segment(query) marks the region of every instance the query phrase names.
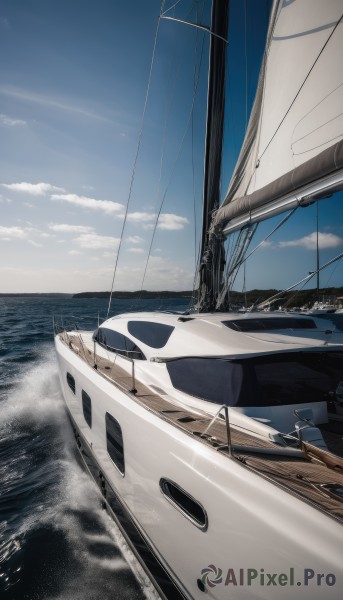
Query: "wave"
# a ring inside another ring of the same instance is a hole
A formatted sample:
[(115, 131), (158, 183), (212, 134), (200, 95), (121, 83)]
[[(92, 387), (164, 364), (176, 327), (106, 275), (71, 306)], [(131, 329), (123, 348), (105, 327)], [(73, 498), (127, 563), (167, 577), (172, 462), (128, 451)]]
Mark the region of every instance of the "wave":
[(31, 367), (22, 366), (20, 374), (1, 403), (0, 444), (0, 515), (2, 523), (0, 534), (0, 597), (12, 600), (101, 600), (117, 597), (124, 599), (158, 598), (157, 594), (111, 518), (102, 508), (101, 496), (96, 486), (75, 460), (75, 442), (65, 411), (59, 384), (55, 355), (51, 344), (42, 344), (39, 357)]

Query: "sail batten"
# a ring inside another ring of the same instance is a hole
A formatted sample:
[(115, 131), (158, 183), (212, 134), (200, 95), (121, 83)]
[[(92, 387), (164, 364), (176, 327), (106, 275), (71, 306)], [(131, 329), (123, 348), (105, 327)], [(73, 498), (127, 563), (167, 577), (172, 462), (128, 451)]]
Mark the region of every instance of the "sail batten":
[[(250, 222), (253, 214), (255, 221), (273, 214), (273, 206), (279, 202), (277, 212), (281, 212), (281, 200), (293, 197), (295, 201), (301, 202), (308, 185), (319, 183), (319, 187), (315, 185), (316, 193), (320, 193), (320, 182), (323, 181), (323, 194), (342, 188), (342, 176), (335, 177), (343, 168), (343, 82), (341, 74), (341, 61), (343, 47), (342, 0), (303, 0), (299, 2), (283, 2), (275, 0), (272, 11), (266, 49), (253, 110), (240, 156), (225, 199), (215, 216), (212, 225), (212, 231), (227, 231), (238, 225)], [(290, 207), (285, 200), (283, 211)]]

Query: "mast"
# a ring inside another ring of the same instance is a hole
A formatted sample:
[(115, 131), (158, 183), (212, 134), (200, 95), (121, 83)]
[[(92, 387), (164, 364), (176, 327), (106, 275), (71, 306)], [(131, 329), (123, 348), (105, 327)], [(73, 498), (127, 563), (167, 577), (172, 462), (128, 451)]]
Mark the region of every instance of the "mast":
[(319, 222), (318, 203), (318, 199), (316, 202), (316, 259), (317, 281), (317, 301), (319, 304), (320, 281), (319, 277), (320, 277), (319, 273), (320, 269), (319, 256)]
[(220, 198), (220, 185), (222, 154), (225, 98), (226, 57), (228, 26), (229, 2), (225, 0), (213, 0), (212, 4), (208, 88), (206, 136), (204, 172), (203, 210), (202, 233), (200, 255), (198, 298), (197, 309), (201, 312), (215, 310), (216, 302), (216, 297), (221, 288), (225, 261), (223, 236), (209, 236), (209, 229), (213, 213), (219, 208)]

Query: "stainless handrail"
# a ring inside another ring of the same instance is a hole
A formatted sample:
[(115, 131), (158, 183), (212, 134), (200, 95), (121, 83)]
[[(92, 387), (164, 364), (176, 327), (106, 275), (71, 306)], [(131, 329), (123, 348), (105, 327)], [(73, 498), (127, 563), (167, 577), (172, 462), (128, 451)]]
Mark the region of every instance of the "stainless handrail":
[(227, 447), (230, 458), (233, 456), (233, 450), (231, 438), (231, 433), (229, 417), (229, 413), (227, 405), (222, 405), (212, 419), (207, 427), (204, 432), (200, 434), (200, 437), (205, 437), (210, 429), (217, 419), (222, 411), (224, 409), (227, 438), (227, 446), (219, 445), (216, 450), (221, 450)]

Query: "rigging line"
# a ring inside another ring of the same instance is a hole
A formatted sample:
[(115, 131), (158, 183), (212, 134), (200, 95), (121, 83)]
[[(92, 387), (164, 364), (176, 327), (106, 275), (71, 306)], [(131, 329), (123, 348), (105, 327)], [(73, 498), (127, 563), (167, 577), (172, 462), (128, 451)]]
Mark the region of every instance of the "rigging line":
[[(168, 123), (169, 117), (171, 110), (174, 94), (176, 84), (178, 77), (178, 71), (176, 71), (174, 79), (172, 78), (173, 64), (175, 57), (175, 53), (171, 58), (170, 65), (170, 77), (167, 78), (170, 82), (169, 90), (167, 90), (167, 100), (169, 100), (166, 105), (165, 117), (162, 140), (161, 153), (160, 165), (158, 181), (157, 186), (157, 201), (160, 195), (162, 176), (164, 164), (164, 160), (166, 144), (167, 137)], [(142, 300), (143, 285), (144, 281), (144, 276), (143, 278), (139, 296), (139, 300)]]
[(258, 158), (257, 165), (267, 150), (272, 141), (276, 135), (282, 124), (286, 118), (291, 109), (299, 95), (306, 82), (314, 68), (319, 59), (332, 37), (343, 18), (343, 13), (340, 18), (337, 22), (331, 33), (324, 44), (307, 74), (293, 100), (289, 106), (285, 114), (265, 148), (262, 153)]
[[(310, 281), (316, 274), (317, 276), (317, 271), (314, 271), (293, 285), (279, 292), (273, 296), (264, 301), (264, 302), (268, 302), (284, 293), (293, 289), (298, 285), (302, 284), (301, 283)], [(318, 269), (318, 273), (343, 257), (343, 252), (338, 255), (323, 265)]]
[[(249, 245), (258, 225), (257, 223), (252, 225), (252, 229), (248, 229), (245, 235), (245, 237), (241, 243), (241, 248), (240, 255), (244, 255)], [(233, 286), (237, 277), (239, 271), (239, 267), (237, 267), (232, 274), (233, 276), (230, 284), (231, 290)], [(241, 237), (240, 236), (239, 241), (241, 241)], [(230, 275), (231, 277), (231, 272)]]
[(175, 21), (183, 24), (187, 25), (203, 30), (207, 32), (212, 36), (217, 38), (223, 41), (227, 44), (228, 44), (228, 40), (221, 36), (212, 32), (210, 28), (206, 26), (202, 26), (198, 24), (176, 18), (160, 15), (160, 18), (163, 19)]
[(329, 287), (329, 285), (328, 285), (330, 280), (339, 264), (339, 260), (338, 259), (337, 263), (329, 276), (329, 279), (328, 277), (326, 285), (325, 287)]
[(183, 147), (190, 125), (195, 103), (200, 76), (201, 66), (203, 57), (204, 41), (203, 37), (198, 73), (198, 78), (194, 89), (190, 113), (188, 119), (184, 133), (181, 140), (175, 160), (171, 170), (170, 174), (160, 205), (155, 222), (150, 245), (144, 271), (141, 286), (141, 290), (143, 288), (152, 248), (159, 220), (168, 190), (173, 176), (178, 162), (182, 152)]
[(248, 119), (248, 70), (247, 47), (247, 4), (246, 0), (244, 0), (244, 20), (245, 42), (245, 96), (246, 94), (245, 103), (245, 133), (247, 129)]
[[(146, 112), (152, 77), (152, 74), (154, 62), (157, 43), (157, 39), (159, 30), (160, 19), (158, 19), (157, 24), (150, 67), (148, 79), (148, 82), (141, 122), (141, 127), (139, 133), (136, 154), (134, 160), (128, 196), (119, 244), (116, 258), (114, 271), (112, 281), (109, 301), (106, 319), (108, 318), (112, 299), (114, 283), (116, 275), (118, 263), (123, 237), (125, 227), (131, 198), (137, 163), (141, 145)], [(165, 0), (163, 0), (161, 10), (164, 6)]]
[[(221, 305), (227, 292), (229, 293), (228, 285), (227, 284), (228, 282), (226, 274), (224, 278), (225, 282), (220, 293), (218, 298), (217, 305)], [(227, 245), (227, 246), (225, 254), (225, 263), (227, 263), (228, 256), (230, 249), (230, 243), (232, 246), (232, 241), (231, 239)]]
[(301, 290), (302, 291), (303, 287), (304, 288), (307, 283), (307, 281), (305, 281), (301, 287), (291, 296), (287, 299), (284, 305), (284, 308), (286, 308), (290, 305), (294, 298), (295, 299)]
[[(172, 67), (175, 56), (175, 52), (171, 60), (170, 75), (169, 79), (170, 83), (170, 90), (167, 94), (167, 99), (169, 99), (169, 105), (167, 105), (165, 118), (164, 131), (163, 135), (162, 144), (160, 166), (159, 176), (157, 188), (157, 200), (160, 195), (162, 176), (164, 164), (164, 160), (167, 137), (168, 123), (174, 96), (174, 92), (176, 84), (178, 77), (178, 73), (179, 67), (175, 74), (174, 81), (172, 75)], [(142, 295), (145, 276), (145, 272), (141, 284), (139, 299), (142, 299)], [(148, 262), (151, 252), (151, 245), (148, 254)], [(196, 72), (196, 63), (195, 65), (195, 74)]]
[(183, 1), (181, 0), (177, 0), (172, 6), (165, 10), (166, 11), (161, 10), (161, 16), (172, 10), (179, 4)]
[(254, 252), (260, 248), (274, 233), (289, 219), (299, 207), (300, 203), (296, 206), (296, 207), (291, 210), (277, 225), (248, 255), (235, 267), (235, 265), (232, 269), (241, 267), (251, 256)]

